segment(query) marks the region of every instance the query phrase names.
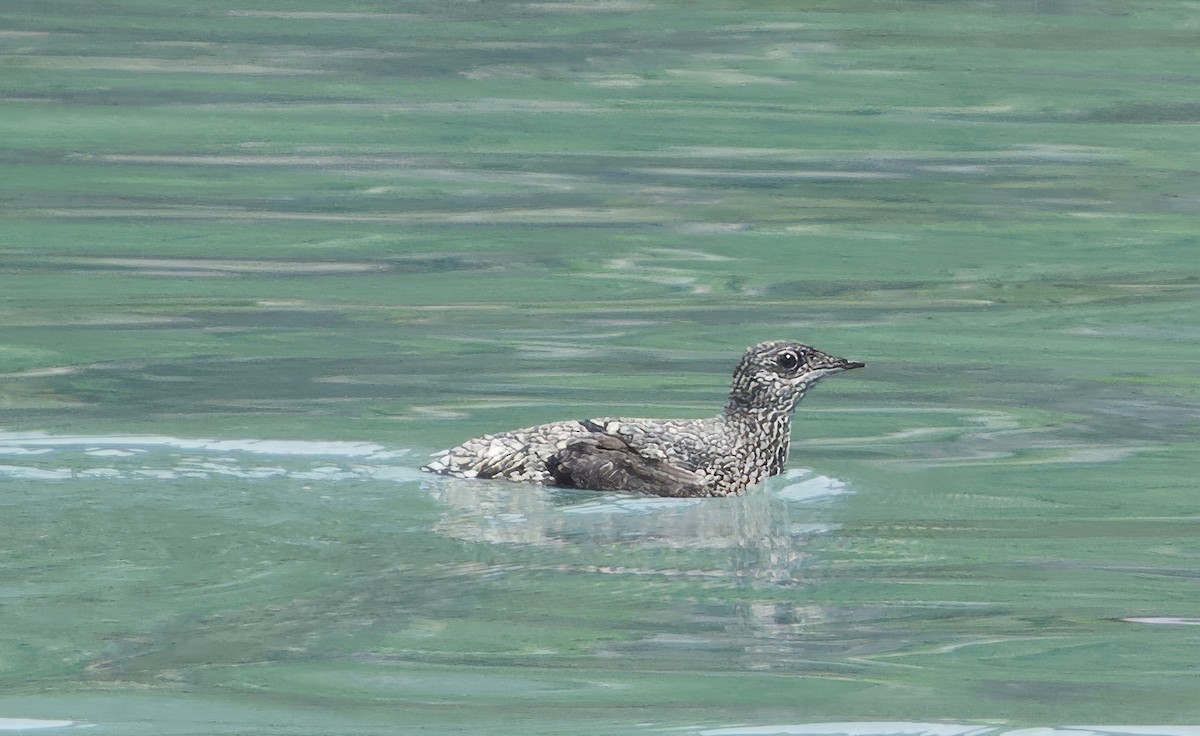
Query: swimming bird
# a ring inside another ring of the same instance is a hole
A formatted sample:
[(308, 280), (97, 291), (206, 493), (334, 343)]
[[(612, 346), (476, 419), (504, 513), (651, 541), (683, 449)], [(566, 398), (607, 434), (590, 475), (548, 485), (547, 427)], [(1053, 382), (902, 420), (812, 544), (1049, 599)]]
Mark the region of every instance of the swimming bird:
[(608, 418), (561, 421), (478, 437), (438, 453), (422, 470), (464, 478), (494, 478), (601, 491), (626, 491), (673, 497), (705, 497), (734, 495), (784, 469), (788, 454), (793, 413), (809, 389), (824, 377), (866, 365), (831, 355), (795, 341), (768, 341), (748, 348), (734, 371), (730, 393), (723, 412), (712, 418), (671, 420)]

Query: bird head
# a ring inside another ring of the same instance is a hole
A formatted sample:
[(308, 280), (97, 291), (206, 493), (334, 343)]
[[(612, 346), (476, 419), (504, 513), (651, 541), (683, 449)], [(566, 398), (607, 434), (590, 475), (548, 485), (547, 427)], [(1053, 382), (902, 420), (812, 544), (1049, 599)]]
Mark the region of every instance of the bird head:
[(827, 376), (851, 369), (863, 367), (864, 363), (830, 355), (810, 346), (792, 341), (769, 341), (748, 348), (734, 372), (728, 407), (730, 411), (761, 409), (791, 412), (810, 387)]

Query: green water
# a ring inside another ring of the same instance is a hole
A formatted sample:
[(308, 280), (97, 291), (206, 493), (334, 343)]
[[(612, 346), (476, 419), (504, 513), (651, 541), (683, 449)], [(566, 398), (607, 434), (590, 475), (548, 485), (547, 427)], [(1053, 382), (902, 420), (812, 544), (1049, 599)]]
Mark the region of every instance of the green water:
[[(702, 2), (619, 0), (540, 2), (126, 2), (9, 4), (0, 18), (0, 730), (91, 726), (111, 734), (608, 734), (928, 736), (1089, 733), (1188, 736), (1200, 735), (1200, 419), (1200, 272), (1197, 261), (1200, 6), (1184, 2)], [(792, 337), (869, 365), (821, 385), (800, 408), (789, 472), (739, 498), (679, 502), (432, 478), (416, 471), (431, 451), (487, 431), (585, 415), (704, 416), (720, 407), (731, 367), (747, 344)]]

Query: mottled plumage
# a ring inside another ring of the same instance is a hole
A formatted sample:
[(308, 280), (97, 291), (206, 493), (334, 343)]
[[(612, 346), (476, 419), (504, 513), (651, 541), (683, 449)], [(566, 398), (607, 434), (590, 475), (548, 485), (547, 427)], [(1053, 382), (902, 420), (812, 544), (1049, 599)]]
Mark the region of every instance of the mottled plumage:
[(802, 343), (772, 340), (749, 348), (734, 372), (730, 394), (724, 411), (716, 417), (691, 420), (630, 419), (608, 418), (556, 422), (479, 437), (437, 454), (423, 470), (466, 478), (496, 478), (606, 491), (631, 491), (663, 496), (722, 496), (742, 493), (747, 487), (782, 471), (787, 460), (793, 411), (810, 386), (826, 376), (865, 365), (828, 355)]

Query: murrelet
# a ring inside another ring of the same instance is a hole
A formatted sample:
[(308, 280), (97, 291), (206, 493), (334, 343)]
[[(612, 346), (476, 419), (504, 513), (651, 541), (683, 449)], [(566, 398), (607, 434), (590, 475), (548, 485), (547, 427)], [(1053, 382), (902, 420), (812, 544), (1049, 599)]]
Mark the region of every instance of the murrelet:
[(734, 372), (731, 389), (724, 411), (713, 418), (671, 420), (606, 418), (556, 422), (479, 437), (438, 453), (422, 470), (464, 478), (493, 478), (602, 491), (625, 491), (675, 497), (727, 496), (742, 493), (746, 488), (782, 471), (787, 461), (793, 412), (809, 388), (827, 376), (866, 365), (834, 356), (794, 341), (769, 341), (748, 348)]

